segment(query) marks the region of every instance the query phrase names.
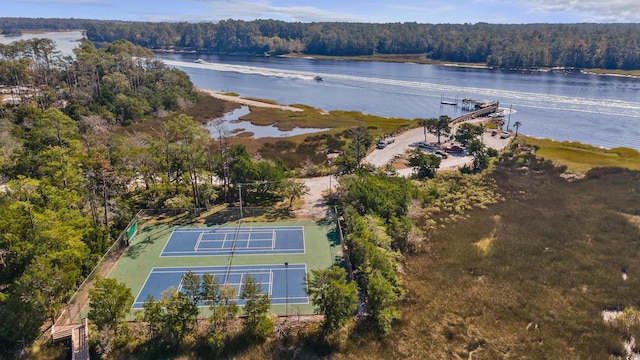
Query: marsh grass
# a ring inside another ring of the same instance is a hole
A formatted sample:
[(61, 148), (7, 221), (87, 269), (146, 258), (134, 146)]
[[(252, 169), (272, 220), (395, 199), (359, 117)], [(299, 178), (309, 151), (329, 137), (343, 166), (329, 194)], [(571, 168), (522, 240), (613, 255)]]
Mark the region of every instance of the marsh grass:
[(323, 128), (334, 129), (334, 131), (341, 132), (347, 129), (362, 126), (366, 127), (374, 137), (378, 137), (386, 135), (390, 135), (405, 127), (414, 126), (417, 122), (415, 121), (397, 118), (388, 118), (363, 114), (358, 112), (336, 111), (331, 111), (326, 113), (312, 107), (300, 105), (291, 105), (303, 109), (302, 112), (283, 111), (278, 109), (253, 107), (250, 114), (242, 117), (242, 120), (246, 120), (256, 125), (274, 125), (283, 130), (288, 130), (295, 127), (308, 128)]
[[(622, 346), (625, 337), (639, 334), (634, 330), (604, 324), (600, 312), (604, 309), (622, 309), (640, 303), (640, 228), (631, 220), (640, 213), (640, 172), (616, 168), (606, 168), (589, 170), (583, 179), (569, 182), (559, 177), (561, 171), (548, 162), (523, 154), (503, 159), (492, 175), (497, 184), (497, 192), (506, 199), (482, 209), (471, 210), (468, 217), (458, 217), (456, 221), (437, 228), (430, 241), (428, 253), (408, 257), (403, 265), (403, 281), (407, 294), (401, 302), (402, 319), (384, 340), (365, 337), (354, 340), (347, 353), (337, 358), (459, 358), (490, 359), (496, 358), (605, 359), (623, 353)], [(486, 254), (478, 250), (476, 244), (488, 238), (493, 238)], [(622, 271), (630, 275), (623, 281)]]
[(640, 170), (640, 153), (636, 150), (628, 148), (623, 148), (605, 149), (588, 145), (572, 142), (561, 142), (545, 139), (537, 139), (526, 137), (519, 137), (518, 141), (525, 144), (537, 147), (536, 154), (541, 157), (550, 160), (559, 165), (567, 166), (567, 171), (579, 174), (583, 174), (595, 167), (610, 167), (614, 166), (634, 170)]

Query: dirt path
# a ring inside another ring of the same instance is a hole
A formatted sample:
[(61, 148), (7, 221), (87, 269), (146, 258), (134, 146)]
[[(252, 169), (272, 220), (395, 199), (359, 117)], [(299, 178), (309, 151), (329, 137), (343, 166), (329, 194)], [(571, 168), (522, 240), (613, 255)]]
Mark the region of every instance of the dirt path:
[[(300, 218), (320, 219), (325, 217), (329, 214), (329, 209), (325, 202), (324, 195), (329, 191), (329, 176), (324, 176), (322, 177), (318, 177), (301, 179), (309, 188), (309, 193), (303, 197), (304, 203), (301, 208), (295, 211), (296, 215)], [(337, 183), (336, 178), (331, 177), (331, 185), (335, 191)]]

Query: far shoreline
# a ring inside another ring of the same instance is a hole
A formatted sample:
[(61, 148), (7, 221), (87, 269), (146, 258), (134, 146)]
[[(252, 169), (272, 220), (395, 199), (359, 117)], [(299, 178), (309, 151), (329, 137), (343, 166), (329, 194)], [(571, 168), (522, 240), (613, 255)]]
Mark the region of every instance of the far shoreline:
[[(301, 58), (313, 60), (354, 61), (367, 61), (418, 64), (443, 66), (476, 69), (521, 71), (548, 72), (551, 71), (574, 71), (583, 74), (619, 77), (640, 78), (640, 69), (636, 70), (609, 69), (595, 68), (571, 68), (559, 67), (555, 68), (547, 67), (525, 68), (513, 68), (513, 69), (489, 66), (485, 63), (475, 63), (455, 62), (435, 60), (427, 58), (424, 54), (383, 54), (356, 56), (337, 56), (306, 54), (285, 54), (276, 56), (284, 58)], [(24, 30), (20, 29), (24, 35), (31, 35), (55, 33), (76, 32), (85, 32), (87, 29), (63, 29), (59, 30), (37, 29), (28, 29)], [(154, 52), (163, 53), (182, 53), (218, 55), (224, 55), (193, 50), (157, 49), (147, 48)], [(0, 34), (0, 37), (7, 38), (18, 38), (21, 36), (9, 36)], [(252, 56), (252, 54), (234, 54), (244, 56)], [(253, 54), (256, 56), (265, 56), (263, 55)], [(235, 55), (233, 54), (223, 54), (226, 55)]]

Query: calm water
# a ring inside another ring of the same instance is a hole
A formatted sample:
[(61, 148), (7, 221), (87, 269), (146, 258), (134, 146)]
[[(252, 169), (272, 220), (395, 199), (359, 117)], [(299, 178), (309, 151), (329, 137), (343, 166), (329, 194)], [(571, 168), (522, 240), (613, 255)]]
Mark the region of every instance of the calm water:
[[(188, 73), (194, 83), (201, 88), (234, 92), (242, 96), (271, 99), (283, 104), (306, 104), (325, 110), (352, 110), (389, 117), (414, 118), (436, 117), (443, 114), (456, 117), (462, 110), (452, 106), (440, 105), (441, 95), (449, 100), (467, 98), (482, 100), (498, 100), (502, 107), (515, 109), (509, 123), (522, 122), (520, 132), (531, 136), (576, 141), (606, 147), (631, 147), (640, 150), (640, 79), (635, 78), (561, 73), (523, 73), (506, 71), (411, 64), (340, 61), (269, 57), (206, 56), (191, 54), (159, 54), (169, 65), (178, 67)], [(197, 64), (192, 61), (202, 57), (208, 64)], [(319, 82), (312, 79), (318, 74), (325, 79)]]
[(318, 132), (322, 132), (329, 129), (315, 128), (296, 128), (286, 131), (281, 131), (275, 126), (265, 126), (255, 125), (248, 121), (238, 120), (243, 116), (248, 115), (250, 111), (248, 106), (243, 106), (227, 113), (222, 117), (212, 120), (207, 124), (207, 128), (212, 138), (220, 138), (220, 132), (227, 133), (231, 136), (235, 134), (248, 133), (253, 133), (252, 138), (277, 137), (287, 137)]
[(34, 34), (27, 34), (17, 37), (7, 37), (3, 35), (0, 35), (0, 44), (8, 44), (18, 40), (23, 40), (37, 38), (47, 38), (51, 39), (56, 43), (56, 47), (62, 56), (73, 55), (73, 49), (78, 46), (78, 41), (83, 38), (83, 31), (67, 31), (63, 32), (54, 32)]

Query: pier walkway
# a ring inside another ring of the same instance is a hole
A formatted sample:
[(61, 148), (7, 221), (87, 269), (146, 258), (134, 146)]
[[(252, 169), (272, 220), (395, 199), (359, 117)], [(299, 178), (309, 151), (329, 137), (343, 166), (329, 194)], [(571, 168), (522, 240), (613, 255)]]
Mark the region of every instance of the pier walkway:
[(497, 112), (499, 104), (497, 101), (486, 106), (474, 111), (470, 112), (457, 117), (451, 120), (450, 124), (453, 125), (462, 122), (466, 121), (492, 113)]

